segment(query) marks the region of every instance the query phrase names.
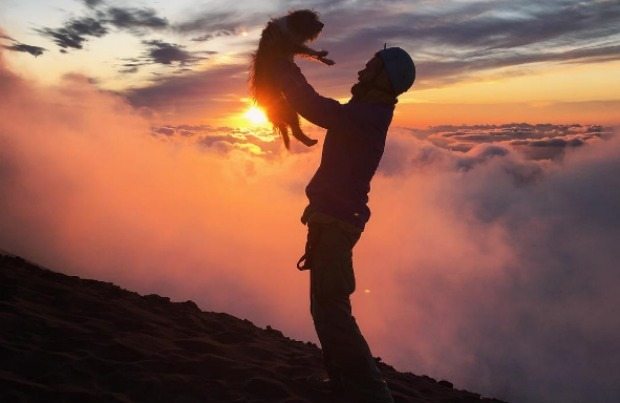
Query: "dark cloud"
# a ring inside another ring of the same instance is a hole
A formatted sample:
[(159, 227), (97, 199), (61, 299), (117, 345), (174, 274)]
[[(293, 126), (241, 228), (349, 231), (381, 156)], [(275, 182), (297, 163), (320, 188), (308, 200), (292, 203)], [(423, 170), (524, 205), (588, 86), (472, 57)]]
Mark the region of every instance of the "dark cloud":
[[(516, 3), (508, 1), (498, 1), (491, 3), (482, 2), (464, 3), (449, 3), (444, 7), (415, 9), (411, 12), (395, 12), (389, 7), (382, 5), (376, 5), (361, 9), (350, 7), (340, 9), (325, 15), (324, 19), (330, 22), (334, 20), (347, 20), (354, 24), (335, 24), (332, 30), (337, 33), (340, 41), (344, 37), (354, 42), (365, 40), (375, 43), (405, 40), (414, 44), (433, 44), (453, 47), (458, 50), (477, 49), (507, 49), (552, 41), (556, 43), (571, 44), (576, 40), (584, 40), (606, 38), (617, 33), (615, 25), (620, 14), (620, 5), (615, 1), (601, 1), (594, 4), (562, 1), (551, 1), (540, 4), (530, 1)], [(377, 12), (382, 22), (371, 26), (364, 24), (362, 16)]]
[(152, 132), (154, 135), (158, 135), (171, 136), (175, 134), (175, 129), (171, 127), (169, 127), (163, 126), (165, 127), (160, 127), (152, 128)]
[(82, 0), (86, 6), (93, 8), (98, 6), (104, 3), (104, 0)]
[(56, 29), (46, 28), (36, 30), (44, 35), (52, 38), (56, 45), (60, 47), (62, 52), (69, 48), (78, 49), (82, 49), (84, 42), (90, 37), (101, 37), (107, 34), (108, 30), (102, 22), (89, 17), (78, 19), (74, 19), (67, 22), (64, 27)]
[[(109, 7), (104, 9), (98, 9), (92, 12), (93, 16), (70, 20), (62, 27), (58, 29), (44, 28), (37, 31), (52, 38), (64, 53), (68, 48), (82, 49), (84, 43), (91, 37), (101, 37), (109, 33), (111, 28), (126, 31), (141, 37), (145, 31), (160, 31), (169, 27), (169, 23), (167, 19), (158, 15), (154, 10), (146, 8), (131, 8)], [(179, 68), (173, 74), (183, 74), (192, 70), (187, 66), (194, 65), (216, 52), (208, 51), (198, 51), (194, 52), (186, 50), (184, 46), (158, 39), (142, 40), (146, 48), (143, 55), (123, 60), (119, 72), (124, 73), (136, 73), (142, 66), (155, 64), (164, 65), (175, 65)], [(92, 2), (86, 4), (97, 7), (102, 2)]]
[(122, 64), (120, 70), (119, 68), (119, 73), (127, 74), (136, 73), (142, 65), (143, 66), (147, 64), (138, 61), (138, 59), (131, 59), (131, 61), (127, 63)]
[(183, 65), (196, 63), (198, 61), (202, 59), (193, 52), (187, 52), (182, 46), (158, 40), (143, 41), (147, 48), (148, 57), (155, 63), (170, 65), (175, 62)]
[(186, 20), (173, 25), (172, 29), (179, 33), (186, 35), (192, 35), (192, 41), (201, 42), (220, 37), (228, 37), (243, 34), (249, 30), (266, 24), (270, 17), (261, 13), (245, 13), (237, 11), (210, 11), (199, 13)]
[[(450, 83), (483, 70), (542, 62), (594, 62), (620, 59), (620, 51), (617, 22), (620, 17), (620, 5), (617, 1), (583, 2), (551, 1), (542, 3), (530, 1), (520, 2), (499, 1), (495, 2), (448, 2), (439, 7), (424, 2), (413, 9), (409, 3), (393, 4), (362, 2), (353, 7), (345, 4), (322, 15), (326, 25), (316, 44), (330, 51), (338, 66), (332, 69), (314, 69), (311, 76), (344, 92), (355, 79), (357, 70), (384, 44), (404, 47), (414, 56), (418, 69), (418, 88)], [(377, 24), (367, 24), (370, 15)]]
[[(168, 27), (168, 23), (167, 19), (158, 16), (154, 10), (146, 9), (110, 7), (106, 9), (91, 12), (91, 16), (68, 20), (61, 28), (45, 28), (37, 29), (37, 32), (52, 38), (55, 43), (64, 51), (69, 48), (78, 49), (83, 49), (83, 43), (91, 37), (102, 37), (109, 33), (110, 27), (131, 32), (137, 35), (141, 34), (143, 30), (160, 30)], [(94, 7), (103, 2), (87, 2), (87, 4)]]
[(450, 78), (460, 75), (469, 74), (488, 69), (543, 62), (567, 62), (582, 63), (598, 61), (620, 60), (620, 45), (603, 45), (565, 51), (538, 50), (534, 51), (525, 50), (520, 52), (498, 54), (477, 50), (472, 53), (462, 55), (458, 57), (447, 57), (443, 60), (425, 60), (417, 62), (417, 68), (422, 81), (431, 81), (435, 83), (444, 80), (450, 83)]
[(47, 49), (40, 47), (20, 43), (16, 44), (7, 46), (4, 46), (5, 49), (13, 51), (22, 52), (28, 53), (36, 57), (42, 55), (46, 50)]
[(209, 12), (200, 13), (187, 20), (174, 25), (172, 28), (179, 33), (191, 35), (199, 35), (191, 39), (194, 41), (206, 41), (218, 37), (235, 35), (243, 32), (244, 28), (256, 24), (260, 24), (261, 20), (266, 20), (265, 16), (256, 14), (250, 15), (232, 11), (207, 11)]
[(4, 39), (9, 41), (13, 43), (12, 45), (0, 45), (3, 48), (12, 51), (28, 53), (36, 57), (42, 55), (47, 49), (37, 46), (30, 45), (22, 43), (9, 36), (0, 33), (0, 39)]
[(220, 30), (205, 34), (202, 35), (197, 37), (192, 38), (191, 40), (197, 42), (202, 42), (210, 40), (219, 37), (231, 36), (236, 35), (234, 31), (223, 29), (225, 30)]
[(618, 13), (618, 5), (611, 2), (600, 2), (594, 5), (579, 3), (567, 3), (549, 2), (535, 7), (531, 4), (519, 3), (517, 7), (513, 4), (504, 1), (491, 4), (480, 3), (464, 4), (455, 9), (448, 8), (444, 11), (423, 14), (419, 13), (405, 14), (395, 17), (386, 27), (368, 27), (355, 33), (356, 36), (369, 37), (380, 33), (385, 37), (395, 40), (403, 38), (419, 43), (430, 43), (456, 47), (458, 49), (504, 49), (545, 42), (554, 39), (566, 43), (575, 38), (584, 39), (594, 37), (606, 37), (613, 33), (612, 24)]
[(150, 9), (118, 8), (114, 7), (108, 9), (106, 17), (109, 23), (117, 28), (131, 30), (146, 28), (157, 30), (165, 28), (169, 25), (167, 19), (158, 16), (154, 10)]
[(161, 40), (148, 40), (141, 42), (147, 47), (143, 56), (129, 59), (125, 59), (125, 63), (121, 65), (120, 73), (135, 73), (143, 66), (159, 64), (159, 65), (174, 65), (179, 68), (175, 71), (176, 75), (193, 71), (186, 66), (193, 66), (216, 52), (210, 51), (188, 51), (181, 45), (165, 42)]
[[(209, 110), (211, 115), (221, 102), (215, 102), (214, 99), (221, 98), (223, 94), (239, 94), (247, 91), (246, 66), (228, 65), (201, 72), (196, 72), (183, 76), (163, 77), (152, 84), (141, 88), (136, 88), (125, 91), (125, 95), (134, 106), (166, 110), (173, 110), (179, 113), (188, 112), (192, 110)], [(222, 107), (230, 113), (231, 102), (238, 107), (239, 103), (237, 95), (228, 102), (224, 102)]]

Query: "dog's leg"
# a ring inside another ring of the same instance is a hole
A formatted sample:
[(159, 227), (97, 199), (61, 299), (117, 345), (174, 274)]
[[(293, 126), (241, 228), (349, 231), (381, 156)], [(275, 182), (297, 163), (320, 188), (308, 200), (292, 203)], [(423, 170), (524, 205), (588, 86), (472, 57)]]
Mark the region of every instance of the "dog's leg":
[(287, 124), (283, 123), (280, 125), (275, 127), (276, 131), (279, 132), (282, 137), (285, 147), (288, 151), (290, 148), (290, 138), (288, 133), (288, 129)]
[(330, 66), (336, 64), (333, 60), (326, 58), (326, 57), (329, 52), (324, 50), (316, 50), (305, 45), (299, 45), (295, 48), (296, 53), (306, 55), (316, 59)]
[(282, 103), (279, 107), (279, 111), (283, 120), (291, 129), (292, 135), (298, 140), (307, 146), (312, 146), (316, 144), (318, 140), (311, 139), (302, 131), (300, 126), (299, 117), (297, 113), (284, 98)]
[(318, 141), (307, 136), (301, 129), (299, 125), (299, 122), (296, 123), (298, 124), (291, 126), (293, 136), (305, 145), (309, 147), (313, 146), (318, 143)]
[(288, 121), (290, 125), (292, 133), (294, 137), (305, 145), (309, 147), (315, 145), (318, 141), (307, 136), (302, 130), (300, 126), (299, 117), (295, 111), (291, 109), (290, 112), (293, 112), (289, 115), (289, 119)]

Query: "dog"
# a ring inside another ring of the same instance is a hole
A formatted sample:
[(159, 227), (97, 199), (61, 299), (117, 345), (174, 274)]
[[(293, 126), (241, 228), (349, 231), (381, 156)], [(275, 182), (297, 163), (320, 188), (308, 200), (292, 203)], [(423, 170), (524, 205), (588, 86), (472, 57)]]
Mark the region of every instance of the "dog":
[(252, 95), (257, 104), (263, 108), (275, 131), (281, 135), (286, 148), (290, 149), (289, 128), (294, 137), (307, 146), (314, 146), (318, 141), (310, 138), (301, 131), (298, 114), (293, 110), (275, 84), (277, 79), (274, 75), (276, 61), (280, 58), (285, 58), (292, 61), (295, 55), (303, 55), (311, 57), (329, 65), (335, 64), (332, 60), (326, 58), (328, 51), (318, 51), (308, 47), (306, 43), (315, 39), (321, 31), (324, 25), (319, 19), (318, 14), (310, 10), (298, 10), (276, 19), (272, 19), (262, 31), (257, 50), (254, 54), (250, 74), (250, 85)]

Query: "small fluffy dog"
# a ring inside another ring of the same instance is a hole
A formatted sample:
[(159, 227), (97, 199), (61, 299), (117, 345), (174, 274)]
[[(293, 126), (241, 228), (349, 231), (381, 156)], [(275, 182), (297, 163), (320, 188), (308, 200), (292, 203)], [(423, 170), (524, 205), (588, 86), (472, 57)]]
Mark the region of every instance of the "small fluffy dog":
[(257, 51), (253, 56), (253, 61), (250, 73), (250, 84), (252, 94), (256, 102), (266, 110), (267, 116), (273, 125), (275, 131), (281, 134), (286, 148), (289, 148), (289, 139), (288, 128), (290, 127), (292, 135), (306, 146), (312, 146), (318, 142), (301, 132), (298, 114), (293, 110), (275, 84), (278, 78), (274, 73), (274, 66), (277, 59), (282, 58), (292, 60), (295, 55), (304, 55), (312, 57), (328, 65), (334, 65), (333, 61), (326, 58), (328, 51), (318, 51), (305, 46), (307, 42), (315, 39), (321, 31), (324, 25), (319, 19), (317, 13), (309, 10), (294, 11), (283, 17), (271, 20), (262, 32)]

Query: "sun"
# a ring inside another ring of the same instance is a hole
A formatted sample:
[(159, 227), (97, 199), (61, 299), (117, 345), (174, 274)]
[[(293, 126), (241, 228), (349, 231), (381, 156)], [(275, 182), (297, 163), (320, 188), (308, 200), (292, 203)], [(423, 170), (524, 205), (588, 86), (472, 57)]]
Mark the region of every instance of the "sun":
[(268, 120), (263, 110), (255, 105), (249, 107), (249, 109), (244, 113), (244, 117), (250, 122), (255, 125), (262, 125), (267, 124)]

